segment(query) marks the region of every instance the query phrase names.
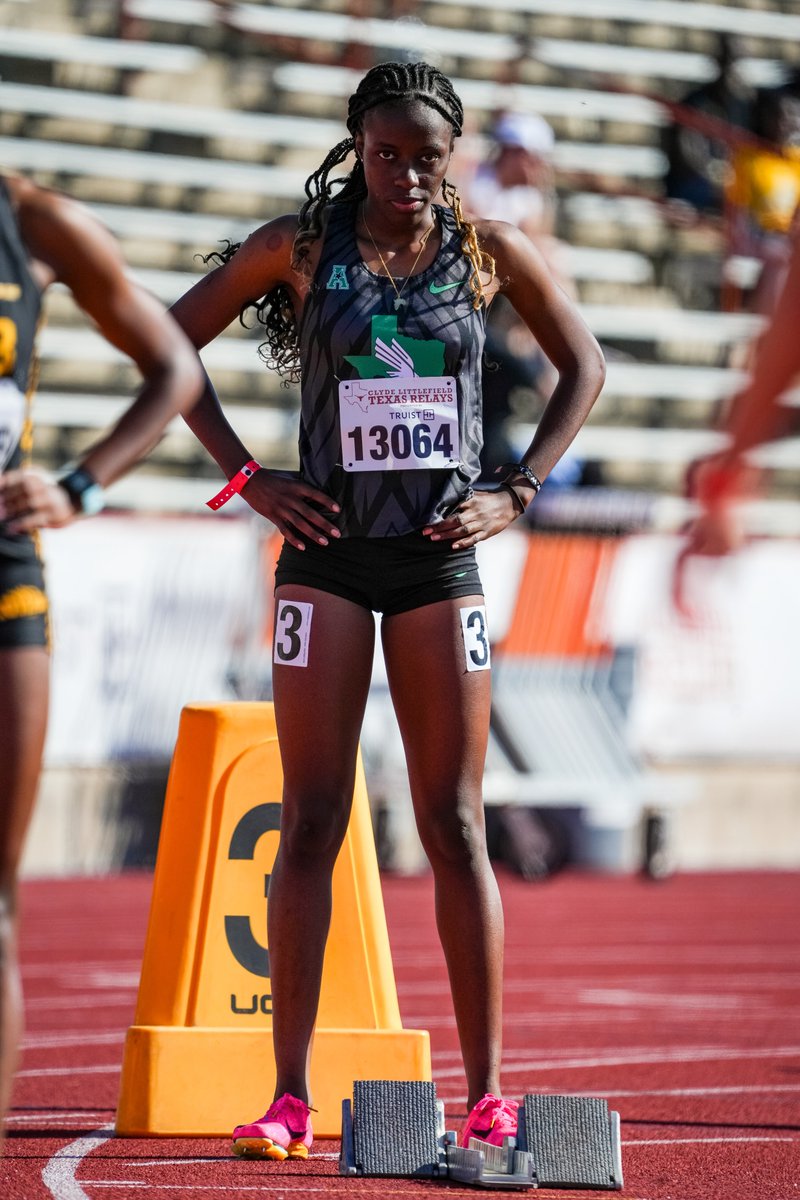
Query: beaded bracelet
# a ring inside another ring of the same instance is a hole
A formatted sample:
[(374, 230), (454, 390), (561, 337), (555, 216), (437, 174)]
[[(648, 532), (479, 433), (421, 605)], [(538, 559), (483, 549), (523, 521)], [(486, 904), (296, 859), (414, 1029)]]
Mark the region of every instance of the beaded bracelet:
[(537, 494), (541, 489), (542, 483), (531, 469), (526, 465), (522, 463), (507, 463), (502, 465), (498, 470), (507, 470), (511, 474), (519, 474), (532, 486)]

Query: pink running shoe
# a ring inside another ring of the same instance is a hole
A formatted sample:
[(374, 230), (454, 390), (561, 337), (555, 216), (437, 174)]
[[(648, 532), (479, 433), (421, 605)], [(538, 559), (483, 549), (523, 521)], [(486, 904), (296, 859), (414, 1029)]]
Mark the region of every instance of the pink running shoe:
[(511, 1101), (504, 1100), (492, 1094), (487, 1094), (475, 1105), (469, 1114), (462, 1132), (461, 1146), (468, 1148), (470, 1139), (474, 1138), (496, 1146), (502, 1146), (504, 1137), (516, 1137), (518, 1125), (518, 1105)]
[(254, 1123), (237, 1126), (233, 1132), (233, 1152), (239, 1156), (253, 1158), (267, 1157), (274, 1160), (297, 1159), (306, 1159), (313, 1140), (309, 1106), (299, 1099), (287, 1093), (273, 1103), (262, 1118)]

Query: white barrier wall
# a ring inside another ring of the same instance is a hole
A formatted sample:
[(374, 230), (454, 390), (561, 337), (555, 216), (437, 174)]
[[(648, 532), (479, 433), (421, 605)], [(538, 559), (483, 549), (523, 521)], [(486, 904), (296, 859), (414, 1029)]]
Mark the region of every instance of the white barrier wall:
[(633, 747), (654, 758), (666, 761), (691, 758), (800, 760), (800, 544), (790, 540), (754, 542), (738, 554), (724, 559), (691, 559), (686, 594), (692, 608), (692, 620), (681, 619), (670, 599), (673, 565), (683, 539), (660, 536), (633, 537), (621, 547), (600, 607), (603, 633), (614, 645), (635, 647), (636, 667), (629, 727)]
[(180, 710), (185, 703), (236, 699), (231, 675), (259, 654), (266, 602), (257, 523), (244, 519), (162, 518), (103, 516), (44, 534), (44, 550), (53, 617), (53, 661), (51, 711), (46, 753), (46, 766), (94, 766), (114, 760), (169, 760), (176, 737)]
[[(54, 649), (51, 718), (45, 761), (51, 766), (94, 765), (115, 761), (170, 758), (180, 709), (188, 701), (220, 701), (237, 698), (231, 676), (247, 675), (244, 697), (252, 699), (269, 678), (269, 653), (263, 637), (272, 587), (261, 562), (260, 534), (267, 526), (247, 519), (161, 518), (105, 516), (44, 534), (44, 547), (53, 612)], [(658, 759), (775, 757), (796, 760), (800, 754), (800, 543), (786, 540), (755, 542), (738, 555), (724, 560), (691, 560), (687, 589), (695, 620), (682, 620), (671, 603), (672, 568), (681, 539), (656, 535), (633, 537), (621, 544), (609, 579), (598, 579), (596, 612), (602, 637), (615, 647), (633, 648), (636, 662), (629, 731), (634, 749)], [(516, 596), (527, 537), (516, 530), (479, 548), (493, 640), (502, 640)], [(375, 683), (384, 682), (378, 660)]]
[[(265, 697), (270, 678), (269, 621), (271, 582), (263, 560), (265, 523), (236, 518), (169, 518), (102, 516), (44, 536), (54, 629), (53, 682), (46, 768), (26, 850), (25, 874), (81, 873), (147, 864), (153, 856), (166, 772), (184, 703)], [(619, 543), (613, 568), (596, 580), (594, 613), (601, 636), (635, 663), (628, 727), (631, 748), (661, 770), (668, 787), (686, 769), (697, 782), (695, 799), (674, 811), (675, 861), (688, 867), (796, 866), (800, 729), (800, 544), (788, 541), (755, 543), (734, 559), (693, 562), (688, 585), (696, 620), (681, 621), (670, 602), (672, 566), (681, 540), (647, 535)], [(399, 810), (408, 803), (404, 763), (379, 654), (362, 742), (370, 779), (392, 776), (392, 804)], [(518, 528), (480, 548), (492, 639), (502, 644), (519, 591), (529, 537)], [(559, 586), (543, 571), (532, 582), (538, 589)], [(407, 826), (409, 861), (416, 852), (409, 807)]]

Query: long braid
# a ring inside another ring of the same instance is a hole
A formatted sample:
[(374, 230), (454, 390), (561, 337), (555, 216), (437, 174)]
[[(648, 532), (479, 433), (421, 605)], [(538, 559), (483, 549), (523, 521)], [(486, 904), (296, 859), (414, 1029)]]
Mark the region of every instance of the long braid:
[[(461, 135), (463, 124), (463, 106), (448, 77), (436, 68), (424, 62), (405, 63), (387, 62), (376, 66), (366, 73), (348, 102), (347, 128), (350, 136), (333, 147), (321, 164), (305, 182), (306, 198), (298, 213), (298, 230), (293, 243), (292, 267), (305, 276), (310, 274), (309, 257), (312, 244), (322, 235), (325, 209), (330, 205), (360, 200), (367, 195), (363, 166), (358, 158), (348, 175), (331, 180), (331, 172), (353, 152), (355, 135), (362, 131), (364, 114), (376, 107), (418, 100), (430, 106), (449, 122), (456, 137)], [(281, 283), (258, 301), (252, 301), (243, 308), (240, 318), (244, 324), (244, 311), (253, 307), (267, 337), (258, 350), (267, 365), (294, 381), (299, 381), (301, 371), (298, 324), (288, 288)], [(458, 229), (462, 236), (462, 250), (473, 268), (469, 281), (476, 310), (484, 301), (481, 270), (494, 274), (494, 259), (481, 249), (474, 226), (464, 218), (460, 199), (454, 187), (445, 181), (442, 188), (443, 199), (452, 208)], [(239, 246), (229, 244), (224, 250), (208, 256), (207, 261), (227, 262)]]
[(495, 273), (496, 266), (494, 258), (484, 250), (480, 245), (474, 225), (463, 216), (461, 199), (454, 185), (444, 180), (442, 186), (442, 196), (452, 209), (458, 230), (462, 235), (461, 248), (473, 267), (469, 282), (473, 295), (473, 307), (477, 310), (485, 301), (481, 272), (486, 270), (492, 278)]

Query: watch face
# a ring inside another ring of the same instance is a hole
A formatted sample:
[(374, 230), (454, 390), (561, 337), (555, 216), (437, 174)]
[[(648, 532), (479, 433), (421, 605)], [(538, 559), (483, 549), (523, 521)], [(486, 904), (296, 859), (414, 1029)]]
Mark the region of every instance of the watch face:
[(88, 471), (78, 468), (69, 472), (58, 480), (59, 484), (68, 494), (77, 512), (87, 515), (94, 515), (100, 512), (105, 506), (105, 495), (104, 490), (91, 475)]
[(103, 488), (99, 485), (95, 483), (90, 486), (81, 494), (80, 501), (80, 505), (82, 512), (86, 515), (95, 515), (101, 511), (105, 505), (105, 496)]

